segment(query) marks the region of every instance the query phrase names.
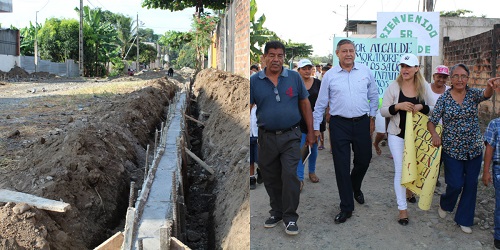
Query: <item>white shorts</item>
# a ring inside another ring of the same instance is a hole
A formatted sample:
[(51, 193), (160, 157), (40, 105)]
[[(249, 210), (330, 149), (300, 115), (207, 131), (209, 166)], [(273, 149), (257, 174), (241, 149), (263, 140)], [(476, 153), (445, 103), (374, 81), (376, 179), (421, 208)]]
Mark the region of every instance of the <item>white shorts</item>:
[(380, 110), (378, 110), (376, 115), (375, 124), (375, 132), (378, 133), (386, 133), (386, 125), (385, 120), (387, 119), (380, 114)]

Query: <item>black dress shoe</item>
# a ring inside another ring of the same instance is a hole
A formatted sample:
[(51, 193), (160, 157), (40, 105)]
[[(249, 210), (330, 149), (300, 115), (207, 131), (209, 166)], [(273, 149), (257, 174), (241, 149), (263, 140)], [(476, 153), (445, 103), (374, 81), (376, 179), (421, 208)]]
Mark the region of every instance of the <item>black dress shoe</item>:
[(500, 249), (500, 240), (494, 239), (494, 245), (496, 249)]
[(412, 197), (407, 198), (407, 201), (410, 203), (416, 203), (417, 201), (414, 195), (410, 196)]
[(341, 211), (335, 218), (335, 222), (336, 224), (343, 223), (348, 219), (346, 218), (350, 218), (352, 215), (352, 210), (351, 212)]
[(407, 218), (402, 218), (398, 220), (398, 222), (399, 224), (404, 226), (408, 225), (409, 221), (409, 219)]
[(354, 199), (360, 204), (364, 204), (365, 202), (364, 196), (362, 192), (360, 191), (356, 192), (354, 192)]

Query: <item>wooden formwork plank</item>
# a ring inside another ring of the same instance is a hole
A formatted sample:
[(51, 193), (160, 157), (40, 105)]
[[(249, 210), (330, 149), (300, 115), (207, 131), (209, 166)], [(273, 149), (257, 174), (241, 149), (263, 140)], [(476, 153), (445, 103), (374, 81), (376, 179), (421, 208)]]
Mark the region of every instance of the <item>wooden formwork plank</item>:
[(65, 212), (70, 209), (70, 204), (63, 202), (40, 197), (33, 195), (4, 189), (0, 189), (0, 202), (8, 202), (21, 203), (25, 203), (29, 205), (40, 209), (58, 212)]
[(117, 233), (104, 242), (94, 249), (95, 250), (120, 250), (124, 240), (124, 236), (122, 232), (117, 232)]

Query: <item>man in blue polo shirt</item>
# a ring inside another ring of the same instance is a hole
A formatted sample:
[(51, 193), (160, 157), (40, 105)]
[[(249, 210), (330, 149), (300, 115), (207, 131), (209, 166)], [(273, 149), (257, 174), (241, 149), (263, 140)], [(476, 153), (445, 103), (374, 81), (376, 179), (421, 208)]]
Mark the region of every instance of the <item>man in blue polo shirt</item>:
[(315, 141), (312, 122), (312, 113), (307, 91), (300, 76), (297, 72), (284, 68), (285, 48), (281, 42), (272, 41), (265, 44), (264, 60), (267, 67), (250, 77), (250, 106), (257, 105), (258, 142), (259, 146), (258, 151), (259, 158), (258, 163), (261, 170), (265, 187), (270, 199), (270, 216), (265, 222), (265, 228), (275, 227), (282, 219), (285, 226), (285, 232), (290, 235), (298, 235), (298, 228), (297, 224), (298, 216), (296, 212), (299, 204), (300, 188), (300, 182), (297, 176), (297, 166), (300, 159), (300, 147), (301, 133), (299, 125), (302, 116), (306, 122), (308, 130), (306, 145), (312, 145)]

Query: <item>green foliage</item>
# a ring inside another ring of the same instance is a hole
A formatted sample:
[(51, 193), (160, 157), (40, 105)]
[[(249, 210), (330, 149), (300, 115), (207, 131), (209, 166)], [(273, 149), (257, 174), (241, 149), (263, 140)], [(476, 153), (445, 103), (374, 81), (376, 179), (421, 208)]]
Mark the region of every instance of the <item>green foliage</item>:
[(125, 68), (125, 65), (122, 60), (118, 57), (114, 57), (110, 59), (111, 64), (113, 65), (113, 69), (110, 73), (109, 75), (112, 76), (116, 76), (121, 75)]
[(142, 6), (144, 7), (156, 9), (167, 9), (171, 11), (179, 11), (188, 8), (192, 7), (196, 7), (198, 13), (203, 13), (204, 6), (214, 10), (220, 10), (226, 8), (226, 3), (229, 1), (223, 0), (202, 0), (204, 1), (198, 0), (142, 0)]
[(63, 62), (67, 59), (71, 59), (78, 60), (78, 44), (73, 41), (78, 41), (79, 31), (79, 21), (72, 19), (62, 19), (52, 18), (47, 20), (42, 28), (38, 32), (38, 46), (41, 58), (55, 62)]
[(323, 63), (331, 63), (333, 59), (332, 54), (327, 55), (329, 56), (314, 56), (308, 57), (311, 61), (315, 65)]
[(169, 31), (167, 31), (164, 35), (160, 37), (159, 41), (158, 41), (160, 45), (166, 46), (172, 49), (179, 50), (183, 45), (192, 41), (193, 37), (193, 33), (189, 32)]
[(472, 11), (463, 9), (459, 9), (455, 11), (451, 11), (447, 12), (443, 11), (440, 12), (440, 16), (445, 17), (458, 17), (465, 16), (465, 14), (472, 13)]
[(179, 68), (186, 67), (195, 68), (196, 66), (195, 61), (196, 63), (196, 49), (192, 46), (188, 44), (184, 44), (186, 45), (183, 45), (179, 52), (179, 56), (178, 57), (175, 61), (171, 61), (171, 63), (176, 67), (174, 68)]
[(220, 19), (219, 17), (215, 16), (210, 16), (209, 13), (205, 13), (198, 17), (193, 17), (193, 21), (192, 26), (194, 30), (193, 39), (190, 43), (196, 50), (196, 67), (197, 71), (201, 70), (204, 62), (205, 56), (212, 42), (212, 38), (213, 32), (216, 26)]
[(293, 61), (295, 57), (303, 58), (304, 57), (305, 58), (309, 57), (312, 53), (312, 45), (307, 45), (304, 43), (296, 43), (290, 41), (290, 40), (285, 44), (286, 52), (286, 58), (290, 60), (291, 61)]
[(277, 36), (275, 32), (269, 30), (263, 26), (266, 20), (266, 18), (264, 14), (256, 20), (255, 15), (257, 11), (257, 4), (255, 0), (251, 0), (250, 5), (250, 58), (251, 64), (258, 63), (260, 60), (260, 56), (264, 53), (259, 49), (264, 46), (266, 42), (273, 40), (277, 40), (281, 41), (281, 39)]
[(39, 31), (42, 27), (42, 25), (38, 24), (36, 30), (34, 25), (30, 22), (30, 26), (29, 27), (21, 28), (20, 30), (20, 34), (23, 38), (21, 40), (20, 47), (20, 51), (21, 55), (26, 56), (34, 56), (34, 48), (35, 34), (35, 30)]
[[(155, 61), (157, 54), (157, 49), (152, 46), (147, 44), (141, 43), (139, 43), (139, 51), (140, 49), (139, 56), (139, 63), (142, 64), (147, 64), (153, 61)], [(136, 45), (133, 45), (132, 49), (128, 55), (127, 60), (133, 60), (135, 61), (137, 53)]]

